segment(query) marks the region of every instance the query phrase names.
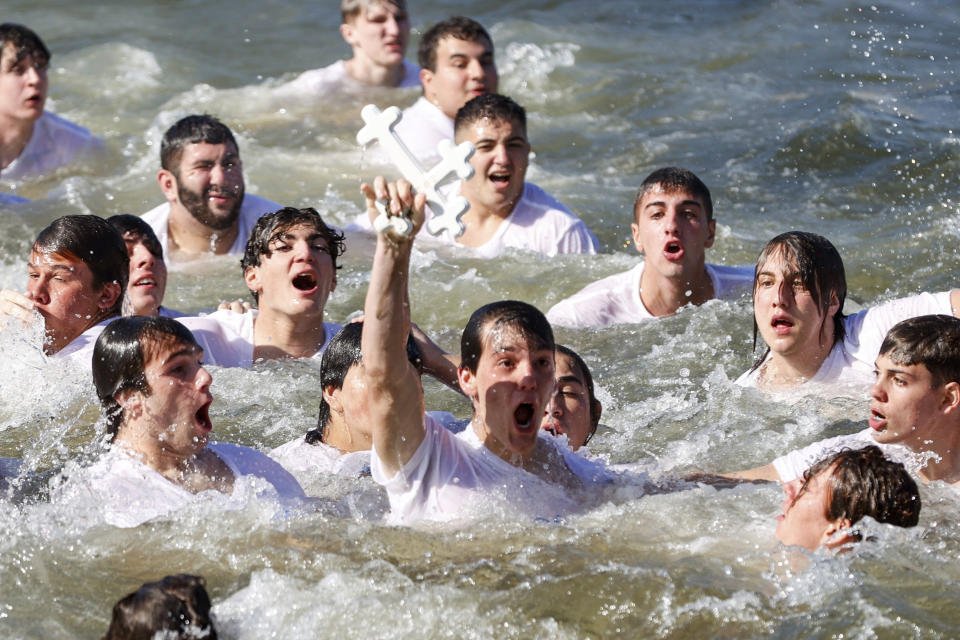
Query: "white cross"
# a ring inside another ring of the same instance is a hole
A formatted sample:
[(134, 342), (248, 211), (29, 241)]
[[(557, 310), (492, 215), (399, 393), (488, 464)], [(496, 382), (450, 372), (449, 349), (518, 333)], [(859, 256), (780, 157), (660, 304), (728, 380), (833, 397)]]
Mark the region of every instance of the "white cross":
[[(455, 147), (451, 141), (444, 139), (437, 145), (442, 161), (426, 172), (393, 129), (403, 116), (399, 108), (392, 106), (382, 111), (375, 105), (371, 104), (364, 107), (360, 113), (366, 125), (357, 133), (357, 142), (364, 146), (376, 139), (396, 166), (417, 192), (426, 194), (427, 202), (434, 214), (427, 224), (427, 230), (434, 236), (447, 229), (455, 238), (463, 234), (465, 228), (459, 220), (469, 207), (469, 202), (460, 195), (447, 200), (436, 188), (454, 176), (462, 180), (468, 179), (475, 173), (468, 160), (476, 150), (471, 142), (464, 142)], [(412, 223), (406, 217), (388, 217), (384, 200), (377, 200), (377, 208), (381, 215), (374, 221), (374, 227), (379, 233), (391, 227), (398, 234), (408, 236), (412, 231)]]

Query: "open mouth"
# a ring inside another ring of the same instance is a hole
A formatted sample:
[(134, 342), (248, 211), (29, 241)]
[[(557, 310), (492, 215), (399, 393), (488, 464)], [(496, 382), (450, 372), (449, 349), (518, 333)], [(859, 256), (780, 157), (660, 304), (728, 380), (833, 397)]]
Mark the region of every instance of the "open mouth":
[(668, 260), (678, 260), (682, 258), (684, 254), (684, 250), (681, 244), (675, 240), (667, 243), (664, 249), (664, 254)]
[(317, 285), (317, 280), (314, 274), (309, 272), (305, 272), (294, 277), (292, 283), (295, 288), (301, 291), (308, 292), (314, 290)]
[(212, 423), (209, 416), (209, 409), (212, 399), (207, 402), (196, 412), (195, 417), (197, 423), (201, 431), (208, 432), (212, 431)]
[(516, 423), (521, 430), (526, 430), (531, 427), (534, 414), (534, 406), (530, 403), (522, 403), (515, 409), (514, 416)]
[(884, 429), (886, 424), (886, 416), (875, 409), (871, 409), (870, 416), (868, 422), (870, 426), (874, 429), (879, 431)]
[(156, 281), (151, 277), (145, 277), (136, 281), (134, 284), (135, 287), (148, 286), (156, 286)]
[(491, 182), (498, 185), (505, 185), (509, 184), (510, 180), (510, 172), (495, 172), (488, 175)]
[(771, 321), (771, 325), (774, 330), (780, 332), (784, 332), (788, 330), (794, 326), (794, 323), (786, 318), (780, 317), (775, 318)]

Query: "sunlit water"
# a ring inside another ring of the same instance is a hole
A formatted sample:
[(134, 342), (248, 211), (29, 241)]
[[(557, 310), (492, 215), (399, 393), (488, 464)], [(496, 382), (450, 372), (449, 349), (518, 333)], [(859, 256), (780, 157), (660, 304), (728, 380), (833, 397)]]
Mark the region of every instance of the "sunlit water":
[[(924, 487), (921, 527), (907, 532), (877, 527), (878, 540), (843, 558), (805, 557), (777, 549), (772, 535), (782, 496), (776, 486), (745, 485), (728, 491), (693, 485), (646, 498), (630, 487), (561, 522), (532, 522), (506, 514), (461, 531), (383, 527), (386, 499), (370, 479), (302, 478), (309, 493), (335, 499), (342, 509), (279, 521), (268, 504), (226, 514), (198, 508), (131, 530), (86, 526), (44, 500), (60, 469), (94, 453), (102, 427), (87, 379), (29, 355), (24, 343), (8, 338), (2, 343), (5, 373), (0, 378), (0, 456), (23, 459), (19, 493), (0, 500), (0, 636), (36, 638), (100, 637), (114, 601), (143, 582), (181, 571), (206, 575), (224, 637), (560, 637), (952, 637), (960, 627), (957, 498), (943, 486)], [(452, 350), (471, 309), (494, 299), (519, 297), (545, 309), (590, 281), (629, 268), (637, 259), (628, 243), (632, 196), (643, 176), (661, 165), (686, 165), (712, 187), (719, 224), (710, 262), (749, 265), (769, 237), (794, 227), (826, 234), (844, 255), (852, 299), (861, 304), (957, 285), (958, 260), (956, 56), (960, 10), (952, 1), (853, 6), (835, 0), (813, 3), (570, 1), (509, 3), (436, 1), (411, 5), (415, 34), (451, 13), (468, 13), (488, 26), (496, 42), (502, 90), (527, 107), (536, 157), (529, 176), (579, 213), (601, 240), (600, 256), (547, 259), (520, 253), (485, 262), (438, 250), (416, 254), (411, 296), (414, 320)], [(262, 87), (345, 55), (333, 2), (34, 2), (7, 0), (3, 17), (32, 25), (53, 49), (50, 107), (106, 136), (107, 161), (18, 188), (36, 201), (0, 219), (0, 285), (23, 289), (25, 254), (34, 235), (53, 218), (68, 213), (142, 213), (162, 200), (155, 179), (160, 134), (176, 118), (193, 111), (217, 113), (239, 134), (248, 190), (285, 204), (314, 207), (340, 225), (359, 211), (358, 184), (375, 170), (353, 143), (363, 99), (335, 96), (277, 105)], [(861, 395), (777, 404), (731, 383), (753, 360), (749, 302), (714, 302), (656, 322), (556, 335), (587, 358), (599, 384), (605, 413), (592, 453), (660, 478), (696, 469), (728, 469), (759, 465), (797, 445), (858, 428), (867, 407)], [(213, 419), (218, 438), (267, 450), (315, 424), (317, 371), (306, 363), (273, 363), (250, 370), (215, 370)], [(167, 306), (194, 311), (245, 293), (236, 258), (218, 258), (171, 271)], [(372, 244), (351, 239), (328, 314), (336, 322), (363, 306)], [(427, 405), (467, 416), (467, 404), (435, 384), (427, 384)], [(416, 95), (373, 92), (365, 100), (404, 106)]]

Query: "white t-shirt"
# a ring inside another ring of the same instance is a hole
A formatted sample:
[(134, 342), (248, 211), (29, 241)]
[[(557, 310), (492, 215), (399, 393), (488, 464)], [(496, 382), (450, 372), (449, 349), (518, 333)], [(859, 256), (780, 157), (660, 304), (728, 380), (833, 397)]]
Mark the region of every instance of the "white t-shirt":
[[(203, 361), (207, 364), (224, 367), (249, 367), (253, 366), (254, 342), (254, 322), (258, 315), (258, 310), (252, 310), (245, 313), (238, 313), (225, 309), (203, 316), (183, 317), (176, 319), (190, 329), (198, 343), (204, 350)], [(319, 361), (329, 342), (341, 329), (340, 325), (325, 322), (323, 325), (325, 334), (323, 346), (311, 357)]]
[[(426, 433), (424, 440), (404, 467), (391, 477), (387, 475), (374, 447), (371, 459), (371, 469), (374, 480), (386, 487), (391, 507), (388, 522), (395, 524), (408, 524), (420, 521), (473, 521), (487, 514), (507, 509), (523, 515), (550, 519), (577, 510), (578, 503), (563, 486), (546, 481), (503, 460), (484, 446), (470, 426), (459, 434), (454, 434), (426, 415), (424, 419)], [(568, 467), (584, 486), (604, 485), (612, 482), (612, 475), (602, 464), (587, 459), (558, 444), (550, 435), (542, 434), (539, 446), (548, 446), (560, 453)]]
[(80, 364), (87, 367), (92, 371), (92, 356), (96, 341), (103, 330), (108, 324), (120, 316), (114, 316), (89, 328), (51, 357), (65, 360), (72, 363)]
[(84, 155), (100, 153), (104, 148), (102, 140), (91, 134), (89, 130), (52, 113), (45, 111), (35, 123), (33, 134), (19, 157), (2, 170), (2, 179), (8, 181), (34, 178), (47, 174), (81, 159)]
[(332, 474), (353, 477), (358, 477), (370, 471), (370, 450), (344, 453), (333, 447), (321, 442), (310, 444), (301, 436), (272, 450), (268, 455), (294, 474), (313, 473)]
[[(569, 327), (603, 327), (620, 323), (632, 323), (655, 317), (647, 309), (641, 299), (640, 284), (645, 263), (641, 262), (630, 270), (612, 275), (588, 285), (572, 296), (554, 305), (546, 314), (551, 324)], [(736, 267), (706, 264), (706, 271), (711, 279), (716, 299), (733, 299), (752, 289), (754, 274), (754, 266)]]
[[(277, 87), (273, 90), (277, 95), (302, 97), (312, 97), (325, 96), (332, 92), (346, 90), (355, 90), (369, 88), (366, 84), (359, 82), (347, 73), (345, 60), (340, 60), (325, 67), (318, 69), (307, 70), (291, 81)], [(402, 81), (396, 88), (403, 89), (420, 87), (420, 67), (404, 59), (403, 63), (404, 73)]]
[(441, 160), (436, 146), (442, 140), (454, 141), (454, 120), (443, 113), (440, 108), (421, 96), (415, 103), (403, 111), (401, 120), (394, 129), (406, 146), (420, 163), (423, 168), (428, 171)]
[(781, 478), (781, 482), (787, 482), (801, 477), (806, 470), (821, 460), (844, 449), (855, 450), (864, 448), (870, 445), (877, 445), (887, 458), (903, 464), (908, 468), (916, 469), (919, 456), (907, 447), (895, 444), (879, 443), (874, 440), (872, 428), (868, 428), (855, 433), (824, 439), (775, 459), (772, 464)]
[[(279, 211), (282, 207), (276, 203), (252, 194), (245, 193), (238, 218), (238, 233), (235, 241), (227, 253), (231, 255), (242, 255), (245, 250), (248, 238), (259, 218), (265, 214)], [(171, 259), (168, 242), (168, 224), (171, 206), (169, 202), (165, 202), (141, 216), (151, 227), (156, 235), (163, 250), (163, 254), (169, 263)]]
[[(78, 504), (91, 509), (105, 522), (116, 527), (135, 527), (145, 522), (183, 508), (195, 500), (203, 498), (222, 500), (226, 509), (238, 509), (251, 500), (259, 500), (267, 497), (284, 503), (297, 502), (305, 497), (304, 492), (293, 476), (272, 459), (254, 449), (227, 443), (212, 443), (208, 446), (234, 473), (234, 491), (228, 496), (212, 490), (194, 494), (175, 484), (120, 447), (113, 447), (90, 466), (68, 481), (54, 497), (55, 502)], [(252, 478), (262, 479), (272, 487), (272, 491), (263, 486), (263, 482), (251, 482)]]
[[(817, 372), (806, 384), (870, 385), (873, 380), (874, 365), (882, 343), (888, 331), (898, 322), (921, 315), (940, 314), (953, 315), (950, 300), (951, 291), (936, 293), (925, 293), (895, 300), (853, 314), (845, 318), (846, 335), (843, 341), (835, 344)], [(757, 387), (760, 375), (770, 358), (769, 353), (763, 364), (755, 369), (746, 372), (737, 379), (736, 384), (745, 387)]]

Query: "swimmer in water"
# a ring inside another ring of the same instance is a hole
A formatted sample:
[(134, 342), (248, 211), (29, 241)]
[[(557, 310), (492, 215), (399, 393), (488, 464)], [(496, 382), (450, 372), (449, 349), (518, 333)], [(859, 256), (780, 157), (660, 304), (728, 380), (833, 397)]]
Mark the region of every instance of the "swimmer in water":
[(18, 24), (0, 23), (0, 169), (5, 180), (19, 180), (43, 177), (86, 156), (103, 152), (102, 141), (86, 129), (44, 110), (48, 89), (48, 70), (51, 54), (39, 36), (29, 28)]
[(68, 480), (58, 499), (96, 505), (96, 516), (117, 527), (133, 527), (151, 519), (182, 509), (199, 493), (210, 491), (233, 495), (240, 484), (248, 488), (243, 476), (255, 476), (272, 485), (274, 499), (296, 503), (305, 496), (298, 482), (278, 464), (255, 449), (224, 443), (208, 444), (213, 426), (208, 412), (213, 400), (210, 375), (202, 365), (202, 351), (187, 328), (175, 320), (159, 316), (132, 316), (112, 321), (97, 340), (93, 356), (93, 379), (106, 421), (110, 448), (92, 465)]
[(157, 175), (158, 183), (167, 201), (141, 216), (154, 230), (166, 258), (172, 262), (179, 258), (211, 254), (242, 254), (251, 230), (260, 216), (280, 208), (276, 203), (245, 192), (245, 184), (238, 146), (230, 129), (214, 117), (207, 115), (192, 115), (179, 120), (164, 133), (160, 150), (161, 168)]
[(9, 290), (0, 291), (0, 315), (18, 319), (25, 323), (33, 323), (36, 311), (42, 317), (45, 329), (43, 352), (88, 366), (94, 342), (109, 320), (121, 314), (124, 291), (128, 282), (129, 261), (123, 239), (107, 221), (92, 215), (75, 215), (57, 218), (38, 235), (31, 250), (27, 266), (28, 278), (26, 293)]
[[(457, 436), (424, 418), (423, 394), (418, 374), (406, 358), (405, 343), (410, 330), (410, 308), (407, 286), (413, 239), (423, 222), (424, 194), (413, 195), (406, 181), (388, 184), (380, 178), (362, 186), (371, 220), (377, 216), (375, 200), (387, 197), (390, 216), (412, 210), (413, 234), (409, 237), (378, 234), (370, 284), (366, 295), (362, 339), (363, 365), (368, 387), (367, 400), (373, 436), (372, 476), (387, 488), (394, 523), (476, 516), (470, 505), (498, 495), (513, 503), (532, 498), (544, 509), (543, 490), (553, 486), (577, 488), (610, 481), (603, 466), (581, 457), (541, 432), (540, 421), (556, 385), (554, 377), (554, 343), (552, 331), (544, 316), (529, 304), (513, 301), (494, 302), (474, 311), (462, 335), (458, 383), (475, 408), (471, 425)], [(514, 497), (500, 494), (508, 484), (531, 494)]]
[(571, 448), (575, 451), (587, 444), (595, 433), (602, 413), (602, 405), (595, 396), (593, 379), (590, 371), (583, 359), (569, 347), (557, 344), (555, 348), (555, 368), (556, 390), (551, 398), (541, 423), (541, 428), (555, 435), (565, 435)]
[(843, 263), (837, 250), (826, 238), (810, 232), (792, 231), (773, 238), (760, 253), (755, 269), (753, 293), (754, 311), (754, 338), (759, 333), (768, 347), (752, 368), (737, 380), (737, 385), (767, 389), (796, 387), (805, 383), (826, 384), (848, 383), (868, 385), (880, 345), (889, 329), (900, 320), (927, 314), (944, 314), (957, 315), (960, 311), (960, 289), (933, 294), (926, 293), (885, 303), (849, 316), (844, 315), (843, 308), (847, 290)]
[(110, 625), (103, 640), (126, 640), (161, 637), (167, 640), (187, 640), (193, 638), (211, 640), (217, 640), (218, 636), (210, 614), (211, 602), (205, 587), (206, 582), (203, 577), (187, 574), (168, 575), (158, 582), (145, 583), (135, 591), (126, 595), (114, 605)]
[(325, 306), (337, 283), (338, 260), (345, 248), (343, 234), (326, 223), (313, 208), (298, 209), (287, 207), (261, 217), (251, 231), (241, 263), (244, 280), (257, 306), (256, 310), (244, 313), (223, 309), (206, 316), (179, 319), (191, 330), (204, 351), (209, 364), (228, 367), (248, 367), (261, 360), (293, 358), (320, 358), (326, 345), (340, 329), (340, 325), (323, 321)]
[(418, 60), (421, 67), (420, 78), (423, 94), (413, 105), (403, 111), (403, 117), (395, 129), (408, 148), (428, 171), (439, 159), (437, 144), (442, 140), (454, 141), (454, 118), (461, 107), (477, 95), (497, 92), (499, 78), (494, 58), (494, 46), (491, 38), (482, 25), (472, 19), (458, 16), (447, 19), (430, 27), (422, 36), (419, 47)]
[(130, 269), (128, 282), (125, 315), (160, 315), (173, 318), (183, 317), (184, 313), (164, 307), (162, 303), (166, 288), (168, 274), (162, 247), (152, 229), (142, 218), (127, 214), (121, 214), (106, 219), (121, 235), (128, 251)]
[(613, 275), (593, 283), (551, 308), (546, 315), (552, 324), (571, 327), (603, 327), (615, 324), (639, 322), (646, 319), (673, 314), (686, 305), (700, 305), (714, 298), (733, 299), (742, 296), (749, 288), (753, 274), (753, 268), (705, 264), (705, 251), (714, 245), (716, 225), (710, 192), (706, 185), (688, 169), (666, 167), (654, 171), (642, 183), (635, 198), (631, 228), (635, 248), (644, 260), (628, 271)]
[(901, 527), (913, 527), (918, 523), (921, 506), (921, 500), (915, 483), (902, 464), (886, 459), (878, 446), (870, 446), (857, 450), (843, 450), (820, 461), (804, 473), (802, 481), (784, 486), (783, 514), (777, 517), (776, 539), (785, 545), (799, 546), (811, 551), (821, 547), (831, 550), (838, 550), (862, 539), (862, 534), (854, 526), (863, 518), (868, 516), (879, 522)]
[(870, 398), (868, 427), (857, 433), (822, 440), (778, 458), (769, 464), (749, 470), (721, 474), (726, 478), (741, 480), (767, 480), (787, 483), (796, 481), (805, 469), (831, 453), (843, 448), (854, 449), (872, 445), (879, 446), (888, 457), (905, 463), (924, 481), (942, 481), (960, 488), (960, 319), (943, 314), (911, 318), (898, 323), (887, 333), (875, 362), (875, 381), (869, 392)]

